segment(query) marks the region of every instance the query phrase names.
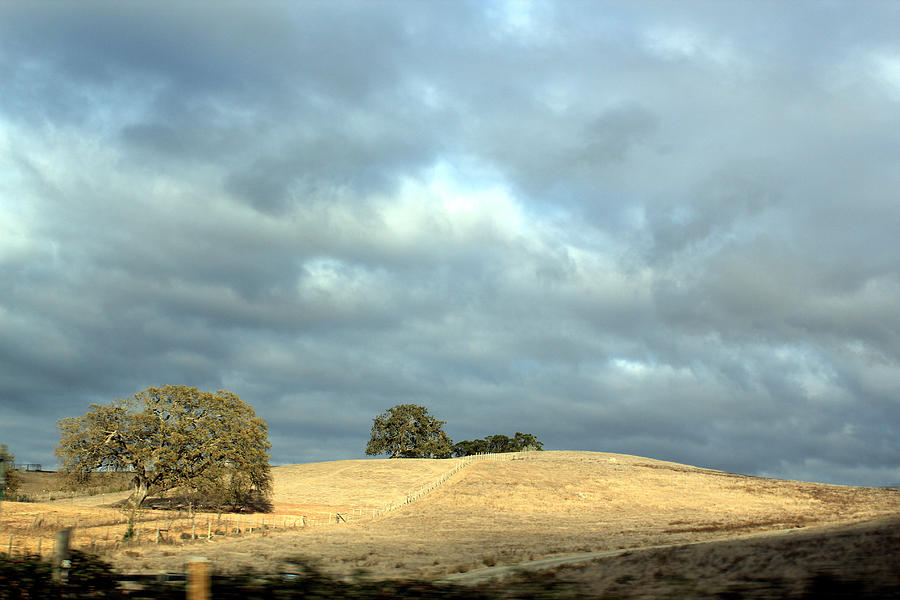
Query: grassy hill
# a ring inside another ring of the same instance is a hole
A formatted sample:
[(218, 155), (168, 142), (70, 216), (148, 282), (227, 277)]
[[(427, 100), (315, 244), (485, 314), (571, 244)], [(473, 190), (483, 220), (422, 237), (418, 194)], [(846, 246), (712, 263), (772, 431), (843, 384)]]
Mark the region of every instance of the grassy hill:
[[(328, 573), (346, 576), (363, 569), (372, 577), (441, 577), (458, 572), (564, 554), (641, 548), (666, 544), (684, 544), (790, 531), (827, 531), (829, 527), (900, 514), (900, 493), (894, 490), (840, 486), (750, 477), (638, 457), (594, 452), (542, 452), (518, 456), (522, 460), (474, 462), (429, 495), (373, 520), (251, 538), (223, 539), (201, 547), (146, 547), (113, 556), (122, 570), (181, 570), (186, 556), (202, 553), (222, 572), (250, 567), (275, 570), (283, 559), (299, 555), (317, 558)], [(275, 468), (275, 511), (286, 514), (312, 507), (334, 507), (343, 510), (363, 509), (391, 502), (454, 467), (455, 460), (386, 460), (342, 461)]]

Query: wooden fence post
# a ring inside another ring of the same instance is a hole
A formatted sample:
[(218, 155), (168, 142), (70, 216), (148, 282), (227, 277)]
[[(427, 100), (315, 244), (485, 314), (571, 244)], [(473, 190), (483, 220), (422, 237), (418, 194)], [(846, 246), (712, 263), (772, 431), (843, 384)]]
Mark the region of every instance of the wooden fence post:
[(53, 576), (56, 581), (66, 581), (68, 574), (68, 570), (71, 566), (69, 551), (69, 547), (71, 540), (71, 536), (72, 528), (66, 528), (57, 532), (56, 538), (56, 542), (53, 555)]
[(210, 582), (209, 563), (205, 557), (193, 557), (188, 561), (187, 584), (187, 600), (210, 600)]

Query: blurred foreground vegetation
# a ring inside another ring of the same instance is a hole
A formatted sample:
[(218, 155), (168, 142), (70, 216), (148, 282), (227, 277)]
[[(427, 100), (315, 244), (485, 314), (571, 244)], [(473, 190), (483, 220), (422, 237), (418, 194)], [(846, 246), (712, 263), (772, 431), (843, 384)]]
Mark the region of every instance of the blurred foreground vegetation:
[[(341, 581), (330, 578), (305, 559), (298, 559), (285, 564), (291, 570), (275, 574), (264, 574), (255, 572), (213, 577), (211, 583), (211, 597), (217, 600), (295, 599), (373, 599), (377, 598), (456, 599), (491, 600), (500, 596), (459, 586), (412, 581)], [(21, 557), (10, 557), (0, 554), (0, 600), (13, 600), (62, 598), (71, 599), (131, 599), (184, 600), (186, 581), (154, 581), (146, 578), (140, 582), (139, 589), (123, 590), (119, 581), (128, 579), (116, 574), (110, 565), (93, 555), (71, 551), (71, 566), (65, 583), (54, 580), (52, 564), (35, 556)]]
[[(393, 598), (397, 599), (494, 600), (530, 599), (579, 599), (586, 598), (614, 599), (646, 598), (646, 590), (620, 587), (610, 594), (587, 593), (571, 582), (560, 581), (554, 571), (539, 573), (520, 573), (501, 583), (483, 584), (477, 587), (408, 580), (367, 580), (361, 576), (351, 581), (333, 579), (317, 568), (314, 562), (303, 557), (285, 563), (288, 570), (275, 575), (255, 572), (213, 577), (211, 583), (211, 597), (217, 600), (307, 599), (361, 600)], [(133, 580), (116, 574), (110, 565), (94, 555), (72, 551), (70, 568), (65, 583), (54, 580), (52, 564), (35, 556), (11, 557), (0, 554), (0, 600), (51, 599), (129, 599), (182, 600), (186, 593), (186, 581), (163, 581), (146, 578), (131, 589), (124, 589), (120, 582)], [(894, 598), (898, 589), (871, 589), (859, 582), (845, 581), (830, 575), (820, 574), (808, 579), (805, 591), (795, 595), (789, 592), (785, 582), (761, 579), (751, 586), (737, 585), (724, 592), (709, 594), (689, 586), (684, 578), (667, 593), (651, 596), (665, 598), (714, 598), (718, 599), (793, 598), (800, 600), (835, 598)]]

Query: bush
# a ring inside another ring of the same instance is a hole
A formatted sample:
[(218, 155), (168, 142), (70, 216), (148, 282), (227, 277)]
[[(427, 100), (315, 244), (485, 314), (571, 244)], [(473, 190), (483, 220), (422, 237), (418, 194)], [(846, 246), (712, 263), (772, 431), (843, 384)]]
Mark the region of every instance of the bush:
[(4, 486), (0, 491), (0, 499), (5, 498), (17, 498), (17, 494), (20, 483), (20, 476), (14, 469), (15, 459), (15, 455), (9, 453), (7, 446), (4, 444), (0, 444), (0, 468)]
[(36, 556), (16, 557), (0, 555), (0, 600), (14, 600), (40, 598), (97, 598), (116, 599), (124, 597), (118, 590), (118, 582), (110, 565), (93, 555), (74, 550), (70, 554), (71, 566), (65, 583), (54, 581), (52, 564)]

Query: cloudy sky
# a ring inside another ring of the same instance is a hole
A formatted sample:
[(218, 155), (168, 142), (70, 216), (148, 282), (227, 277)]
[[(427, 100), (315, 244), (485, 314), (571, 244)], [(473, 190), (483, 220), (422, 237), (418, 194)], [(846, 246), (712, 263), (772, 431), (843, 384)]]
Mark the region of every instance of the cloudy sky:
[(153, 385), (180, 384), (235, 392), (269, 422), (274, 464), (362, 457), (373, 416), (398, 403), (425, 404), (455, 440), (519, 431), (535, 433), (548, 448), (622, 452), (752, 474), (874, 486), (900, 483), (900, 4), (891, 2), (478, 2), (117, 3), (1, 3), (0, 8), (0, 439), (23, 461), (55, 465), (56, 421)]

